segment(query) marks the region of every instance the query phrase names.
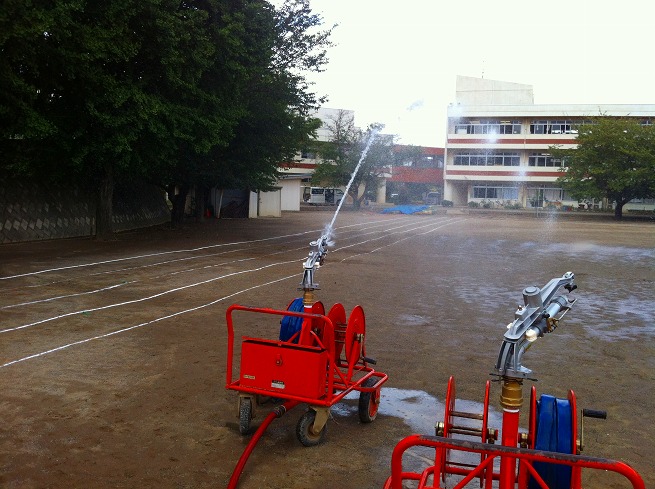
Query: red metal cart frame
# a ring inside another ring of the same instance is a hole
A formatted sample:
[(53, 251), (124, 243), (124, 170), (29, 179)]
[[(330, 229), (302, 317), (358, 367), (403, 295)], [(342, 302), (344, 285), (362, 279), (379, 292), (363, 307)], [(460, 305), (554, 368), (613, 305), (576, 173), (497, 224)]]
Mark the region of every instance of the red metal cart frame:
[[(306, 403), (313, 409), (325, 413), (317, 418), (319, 432), (327, 418), (327, 408), (341, 401), (349, 392), (356, 391), (368, 395), (370, 422), (375, 416), (380, 396), (380, 387), (389, 378), (386, 374), (375, 371), (369, 364), (373, 361), (366, 357), (364, 345), (364, 318), (362, 309), (357, 305), (346, 325), (344, 307), (337, 303), (327, 315), (311, 312), (300, 312), (234, 305), (230, 306), (226, 313), (228, 335), (226, 381), (226, 388), (245, 394), (273, 397), (277, 399)], [(241, 357), (239, 378), (234, 378), (234, 327), (233, 314), (238, 311), (269, 315), (302, 317), (302, 328), (287, 341), (256, 338), (243, 336), (241, 346)], [(324, 311), (321, 303), (315, 303), (312, 310)]]
[[(400, 441), (393, 451), (391, 463), (391, 476), (386, 480), (385, 489), (402, 489), (404, 480), (418, 481), (418, 488), (439, 488), (443, 467), (439, 467), (440, 453), (447, 450), (468, 452), (480, 454), (482, 461), (479, 465), (466, 471), (467, 475), (450, 489), (462, 489), (475, 478), (481, 478), (481, 487), (490, 488), (493, 480), (499, 481), (501, 475), (494, 469), (494, 460), (499, 459), (503, 461), (518, 461), (518, 474), (529, 474), (542, 489), (549, 489), (533, 466), (536, 461), (569, 466), (579, 471), (585, 468), (614, 472), (623, 476), (631, 483), (634, 489), (645, 489), (645, 484), (637, 472), (628, 465), (618, 461), (579, 455), (571, 455), (513, 447), (489, 445), (485, 443), (434, 436), (412, 435)], [(421, 473), (403, 471), (403, 455), (409, 449), (416, 446), (434, 448), (436, 464), (427, 468)], [(519, 476), (518, 480), (512, 479), (509, 487), (527, 488), (527, 479)], [(573, 484), (572, 488), (579, 489), (580, 484)]]

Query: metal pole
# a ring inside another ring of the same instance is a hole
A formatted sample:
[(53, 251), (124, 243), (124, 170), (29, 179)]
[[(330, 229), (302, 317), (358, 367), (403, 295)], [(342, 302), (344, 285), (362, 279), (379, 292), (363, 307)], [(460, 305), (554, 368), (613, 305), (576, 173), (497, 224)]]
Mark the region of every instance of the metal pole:
[[(501, 444), (508, 447), (516, 448), (518, 444), (518, 438), (520, 411), (523, 401), (522, 388), (522, 384), (520, 380), (509, 377), (504, 377), (500, 399), (500, 402), (503, 407), (503, 418)], [(512, 489), (515, 487), (516, 475), (516, 460), (514, 457), (502, 456), (500, 466), (500, 484), (499, 489)]]

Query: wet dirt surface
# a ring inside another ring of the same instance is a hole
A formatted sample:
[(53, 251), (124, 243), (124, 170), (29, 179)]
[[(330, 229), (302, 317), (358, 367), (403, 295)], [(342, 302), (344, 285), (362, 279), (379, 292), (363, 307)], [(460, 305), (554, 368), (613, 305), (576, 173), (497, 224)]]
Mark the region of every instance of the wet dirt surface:
[[(77, 239), (0, 246), (0, 420), (0, 488), (224, 488), (250, 437), (239, 434), (235, 391), (225, 389), (227, 350), (226, 308), (233, 303), (284, 309), (297, 292), (310, 241), (318, 238), (332, 217), (332, 212), (300, 212), (273, 219), (204, 221), (178, 231), (155, 229), (121, 234), (112, 242)], [(315, 277), (321, 288), (315, 295), (327, 308), (340, 301), (349, 313), (357, 303), (366, 311), (366, 352), (377, 361), (376, 369), (388, 374), (377, 419), (371, 425), (358, 422), (356, 397), (334, 406), (324, 444), (305, 449), (295, 437), (295, 424), (305, 408), (299, 406), (273, 422), (255, 449), (240, 479), (240, 488), (381, 488), (389, 474), (391, 451), (400, 439), (415, 432), (431, 434), (435, 421), (443, 421), (443, 404), (449, 375), (456, 376), (458, 407), (481, 410), (485, 382), (490, 378), (504, 332), (528, 284), (540, 286), (570, 270), (576, 274), (578, 301), (555, 332), (540, 340), (524, 355), (524, 364), (533, 370), (538, 392), (563, 397), (573, 388), (580, 406), (606, 410), (609, 419), (585, 421), (585, 454), (622, 460), (639, 470), (648, 487), (655, 487), (655, 301), (655, 225), (643, 223), (454, 215), (407, 216), (343, 212), (337, 217), (335, 243)], [(235, 322), (236, 334), (276, 340), (280, 326), (243, 315)], [(619, 479), (601, 473), (585, 475), (586, 488), (628, 487)], [(493, 423), (500, 423), (499, 385), (492, 384), (490, 415)], [(424, 466), (427, 455), (414, 451), (407, 462), (413, 470)], [(271, 408), (265, 407), (252, 422), (256, 427)]]

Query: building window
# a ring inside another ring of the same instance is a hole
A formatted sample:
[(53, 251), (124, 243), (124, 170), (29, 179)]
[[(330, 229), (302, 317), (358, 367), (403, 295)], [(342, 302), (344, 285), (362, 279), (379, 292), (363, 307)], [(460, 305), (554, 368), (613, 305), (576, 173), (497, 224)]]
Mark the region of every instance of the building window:
[(304, 159), (316, 159), (316, 153), (313, 152), (308, 150), (302, 150), (301, 154), (301, 158)]
[(564, 197), (564, 193), (563, 189), (555, 187), (550, 187), (546, 185), (527, 187), (527, 199), (529, 207), (546, 207), (548, 204), (561, 203)]
[(513, 186), (509, 184), (488, 183), (488, 184), (477, 185), (473, 186), (473, 199), (513, 200), (517, 200), (519, 190), (517, 186)]
[(534, 120), (530, 126), (530, 134), (578, 134), (577, 126), (579, 125), (569, 120)]
[(455, 134), (466, 134), (483, 135), (490, 134), (494, 135), (507, 134), (521, 134), (521, 125), (520, 121), (502, 120), (482, 120), (478, 121), (472, 121), (461, 123), (455, 125)]
[(465, 166), (520, 166), (520, 157), (519, 153), (513, 152), (504, 152), (472, 152), (455, 154), (453, 161), (454, 165)]
[(535, 167), (560, 167), (564, 166), (561, 159), (554, 158), (548, 153), (530, 153), (528, 160), (528, 166)]

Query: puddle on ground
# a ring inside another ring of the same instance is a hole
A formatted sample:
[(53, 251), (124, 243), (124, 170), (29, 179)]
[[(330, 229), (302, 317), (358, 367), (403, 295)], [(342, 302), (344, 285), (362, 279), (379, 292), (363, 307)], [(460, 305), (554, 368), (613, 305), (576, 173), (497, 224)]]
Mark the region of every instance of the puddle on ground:
[[(572, 314), (565, 321), (570, 325), (580, 325), (588, 335), (607, 341), (636, 340), (655, 337), (655, 308), (652, 300), (653, 280), (635, 280), (626, 285), (625, 276), (630, 274), (630, 270), (652, 270), (655, 259), (655, 250), (605, 246), (588, 243), (565, 244), (561, 243), (546, 244), (534, 242), (519, 244), (517, 250), (523, 256), (559, 256), (563, 264), (570, 265), (573, 272), (577, 274), (577, 283), (580, 288), (574, 294), (578, 301)], [(523, 302), (522, 289), (508, 290), (502, 287), (491, 287), (487, 284), (466, 283), (458, 284), (455, 276), (452, 289), (463, 303), (506, 304), (514, 307)], [(587, 273), (599, 264), (608, 267), (601, 279)], [(509, 323), (512, 319), (513, 310), (506, 310), (505, 317)], [(621, 268), (622, 273), (613, 276), (612, 269)], [(545, 283), (522, 284), (543, 287)]]
[(518, 245), (517, 249), (523, 252), (530, 252), (548, 254), (557, 254), (579, 258), (587, 258), (596, 262), (611, 261), (617, 261), (632, 264), (638, 261), (643, 261), (650, 264), (655, 257), (655, 250), (649, 249), (622, 247), (624, 246), (608, 246), (582, 242), (570, 243), (555, 243), (547, 244), (535, 242), (526, 242)]
[(432, 318), (428, 318), (415, 314), (400, 314), (397, 319), (397, 324), (400, 324), (404, 326), (420, 326), (429, 324), (433, 322)]
[[(402, 419), (409, 427), (406, 436), (413, 434), (435, 435), (435, 423), (444, 421), (444, 403), (426, 392), (417, 390), (406, 390), (388, 387), (383, 387), (381, 391), (381, 400), (378, 412), (379, 416), (390, 416)], [(406, 469), (419, 472), (434, 464), (434, 450), (424, 447), (413, 447), (404, 454), (410, 458), (409, 464)], [(336, 417), (357, 415), (359, 392), (351, 392), (345, 397), (345, 401), (334, 405), (331, 409), (332, 416)], [(455, 399), (455, 411), (477, 414), (483, 414), (483, 403), (460, 399)], [(461, 464), (477, 465), (480, 461), (479, 455), (465, 452), (451, 451), (449, 458), (451, 462)], [(488, 427), (497, 429), (501, 440), (502, 414), (489, 406), (488, 415)], [(464, 418), (456, 418), (455, 425), (480, 428), (482, 422)], [(473, 437), (454, 434), (453, 438), (474, 441), (481, 441), (479, 437)], [(495, 469), (499, 468), (498, 462), (494, 462)]]
[[(381, 399), (378, 414), (402, 419), (409, 427), (408, 435), (414, 433), (419, 434), (434, 435), (434, 427), (437, 422), (443, 422), (445, 413), (444, 402), (423, 391), (417, 390), (407, 390), (388, 387), (383, 387), (381, 391)], [(345, 396), (344, 401), (333, 406), (331, 412), (333, 416), (350, 416), (357, 414), (359, 393), (354, 391)], [(479, 414), (483, 413), (483, 403), (460, 399), (456, 399), (455, 406), (456, 411)], [(488, 426), (500, 429), (502, 422), (502, 413), (494, 410), (490, 405), (488, 415)], [(476, 426), (475, 421), (466, 419), (458, 419), (457, 423), (466, 426)]]
[(587, 320), (583, 327), (589, 336), (610, 341), (621, 339), (643, 340), (655, 336), (655, 307), (653, 307), (652, 288), (650, 284), (639, 290), (632, 289), (633, 294), (612, 300), (606, 298), (591, 296), (580, 298), (579, 306), (583, 306)]

